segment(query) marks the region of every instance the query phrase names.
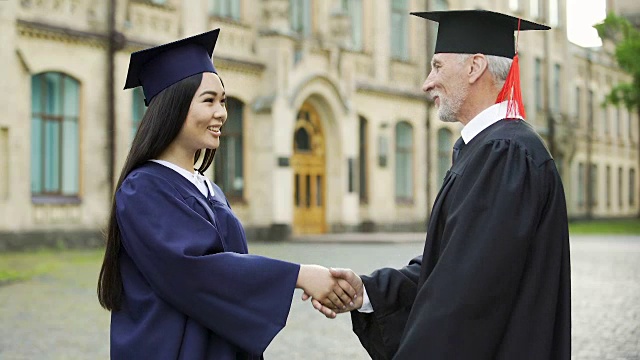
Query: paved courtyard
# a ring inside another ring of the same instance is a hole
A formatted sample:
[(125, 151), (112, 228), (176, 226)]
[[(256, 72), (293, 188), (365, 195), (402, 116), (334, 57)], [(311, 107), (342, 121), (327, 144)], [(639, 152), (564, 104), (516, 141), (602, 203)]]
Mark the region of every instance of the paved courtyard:
[[(32, 280), (0, 287), (0, 359), (108, 359), (109, 315), (99, 307), (95, 294), (95, 285), (102, 254), (94, 251)], [(573, 359), (640, 359), (640, 237), (585, 237), (572, 237)], [(352, 332), (348, 314), (333, 320), (325, 319), (299, 298), (301, 293), (296, 291), (287, 327), (275, 338), (265, 355), (265, 359), (369, 359)], [(383, 266), (400, 267), (422, 250), (421, 236), (399, 236), (395, 243), (373, 241), (368, 243), (355, 242), (343, 243), (292, 242), (273, 244), (250, 244), (250, 252), (305, 263), (315, 263), (327, 266), (350, 267), (360, 273), (366, 273)]]

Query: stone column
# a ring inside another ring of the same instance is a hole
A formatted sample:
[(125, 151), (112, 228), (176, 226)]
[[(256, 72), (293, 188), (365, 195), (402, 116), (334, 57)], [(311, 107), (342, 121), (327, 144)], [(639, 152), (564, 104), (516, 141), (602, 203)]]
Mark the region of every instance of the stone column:
[(181, 20), (182, 26), (179, 31), (182, 38), (195, 35), (212, 29), (209, 28), (209, 1), (205, 0), (181, 0)]
[(19, 1), (0, 1), (0, 65), (0, 69), (3, 69), (3, 79), (0, 83), (0, 108), (4, 110), (0, 114), (0, 212), (0, 233), (18, 230), (21, 222), (18, 215), (25, 214), (23, 207), (28, 206), (29, 202), (24, 198), (18, 198), (19, 192), (15, 190), (15, 186), (26, 179), (21, 175), (28, 174), (30, 134), (30, 118), (25, 116), (21, 111), (27, 108), (29, 101), (20, 90), (26, 87), (21, 82), (26, 72), (25, 67), (20, 63), (17, 42), (16, 20), (18, 11)]

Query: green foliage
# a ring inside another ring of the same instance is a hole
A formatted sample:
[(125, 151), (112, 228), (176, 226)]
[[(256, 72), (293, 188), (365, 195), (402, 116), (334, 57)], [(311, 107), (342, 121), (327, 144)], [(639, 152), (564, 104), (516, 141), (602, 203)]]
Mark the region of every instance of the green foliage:
[(607, 97), (607, 101), (615, 105), (623, 104), (630, 109), (640, 109), (640, 31), (633, 26), (627, 19), (611, 13), (610, 12), (602, 23), (594, 26), (602, 39), (612, 41), (616, 44), (615, 57), (620, 68), (629, 73), (633, 79), (631, 83), (622, 83), (615, 86)]

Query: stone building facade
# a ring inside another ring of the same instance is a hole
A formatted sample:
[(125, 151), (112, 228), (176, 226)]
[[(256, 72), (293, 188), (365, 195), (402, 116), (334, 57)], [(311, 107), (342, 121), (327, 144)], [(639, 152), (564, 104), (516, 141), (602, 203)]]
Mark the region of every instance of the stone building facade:
[[(427, 9), (487, 8), (553, 24), (555, 29), (541, 34), (522, 33), (519, 42), (524, 92), (529, 120), (546, 139), (554, 138), (553, 149), (562, 168), (571, 216), (625, 217), (638, 215), (638, 118), (624, 109), (600, 111), (598, 105), (607, 87), (625, 78), (604, 50), (586, 52), (567, 42), (565, 0), (446, 1), (442, 0), (108, 0), (0, 0), (0, 64), (3, 80), (0, 84), (0, 240), (7, 248), (21, 242), (97, 241), (108, 216), (112, 192), (133, 136), (145, 109), (140, 91), (122, 90), (131, 52), (219, 27), (221, 32), (213, 57), (227, 90), (229, 114), (221, 148), (208, 174), (223, 188), (251, 238), (280, 239), (295, 234), (364, 230), (424, 231), (432, 203), (450, 162), (451, 147), (459, 135), (460, 125), (442, 123), (420, 89), (428, 71), (436, 27), (407, 13)], [(598, 204), (586, 210), (586, 163), (595, 165), (592, 190)], [(587, 142), (587, 113), (598, 126), (610, 126), (609, 136), (597, 129)], [(581, 110), (574, 109), (577, 91)], [(589, 95), (593, 111), (586, 109)]]

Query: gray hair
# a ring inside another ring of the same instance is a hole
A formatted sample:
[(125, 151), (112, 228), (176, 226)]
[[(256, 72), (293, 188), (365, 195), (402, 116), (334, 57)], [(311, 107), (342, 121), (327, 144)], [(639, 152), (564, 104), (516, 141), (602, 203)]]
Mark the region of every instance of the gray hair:
[(495, 83), (498, 88), (502, 88), (505, 82), (511, 67), (513, 60), (505, 57), (492, 55), (486, 55), (488, 66), (489, 73), (493, 76)]
[[(488, 68), (489, 73), (491, 74), (497, 87), (502, 88), (505, 82), (511, 67), (513, 60), (505, 57), (492, 55), (485, 55), (487, 60)], [(462, 63), (469, 59), (473, 55), (469, 54), (459, 54), (458, 60)]]

